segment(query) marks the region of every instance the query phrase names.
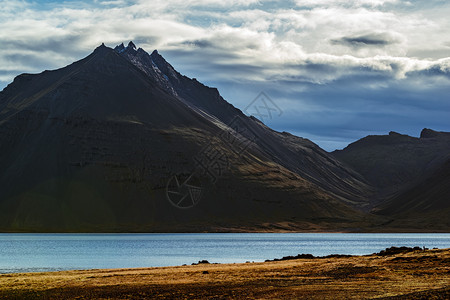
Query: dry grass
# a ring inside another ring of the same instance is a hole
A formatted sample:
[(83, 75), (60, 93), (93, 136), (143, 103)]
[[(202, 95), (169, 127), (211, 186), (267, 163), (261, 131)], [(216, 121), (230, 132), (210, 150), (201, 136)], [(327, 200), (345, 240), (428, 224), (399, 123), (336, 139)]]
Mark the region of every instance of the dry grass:
[(100, 298), (105, 299), (133, 299), (150, 298), (173, 299), (194, 299), (198, 298), (215, 299), (243, 299), (247, 298), (256, 299), (292, 299), (296, 298), (317, 299), (362, 299), (373, 298), (426, 299), (450, 299), (450, 249), (411, 252), (387, 256), (363, 256), (328, 258), (302, 259), (260, 263), (232, 264), (203, 264), (188, 266), (136, 269), (94, 270), (0, 275), (0, 298), (84, 299)]

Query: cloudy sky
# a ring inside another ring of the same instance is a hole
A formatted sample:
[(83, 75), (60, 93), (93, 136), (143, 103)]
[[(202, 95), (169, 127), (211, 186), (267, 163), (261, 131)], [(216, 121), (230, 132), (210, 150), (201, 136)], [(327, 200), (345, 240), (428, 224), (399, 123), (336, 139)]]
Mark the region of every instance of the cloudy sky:
[(156, 49), (179, 71), (208, 85), (217, 87), (224, 98), (242, 110), (263, 90), (283, 112), (263, 121), (273, 128), (309, 138), (327, 150), (345, 147), (349, 143), (368, 134), (386, 134), (391, 130), (416, 136), (426, 127), (450, 132), (450, 13), (450, 0), (415, 1), (383, 0), (296, 0), (289, 1), (241, 0), (191, 0), (39, 1), (0, 0), (0, 90), (22, 72), (33, 73), (64, 66), (87, 55), (102, 42), (111, 47), (122, 42), (134, 41), (137, 46), (149, 51)]

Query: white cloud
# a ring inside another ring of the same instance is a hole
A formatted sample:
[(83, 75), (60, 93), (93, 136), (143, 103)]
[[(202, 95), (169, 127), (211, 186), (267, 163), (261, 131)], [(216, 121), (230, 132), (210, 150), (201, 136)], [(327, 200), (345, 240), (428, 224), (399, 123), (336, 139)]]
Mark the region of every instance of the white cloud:
[[(450, 4), (432, 1), (427, 4), (394, 0), (301, 0), (285, 2), (248, 0), (177, 0), (133, 1), (123, 0), (84, 2), (63, 2), (53, 5), (15, 0), (0, 1), (0, 80), (1, 88), (21, 72), (38, 72), (42, 70), (61, 67), (85, 56), (102, 42), (110, 46), (130, 40), (149, 51), (156, 48), (169, 56), (169, 61), (178, 69), (206, 83), (218, 82), (221, 93), (239, 98), (238, 90), (246, 98), (252, 88), (277, 90), (295, 104), (304, 93), (310, 92), (310, 85), (322, 87), (342, 81), (346, 84), (358, 83), (358, 90), (365, 93), (342, 96), (363, 99), (367, 90), (375, 91), (403, 85), (411, 90), (426, 89), (432, 91), (437, 87), (450, 86), (450, 40), (447, 34), (450, 28)], [(348, 120), (347, 116), (338, 115), (335, 120)], [(318, 102), (317, 111), (328, 111)], [(419, 101), (426, 102), (432, 96), (426, 95)], [(324, 120), (321, 114), (316, 121), (320, 123)], [(234, 87), (234, 92), (226, 87)], [(326, 97), (335, 97), (327, 93)]]
[[(338, 6), (355, 7), (359, 7), (366, 6), (373, 7), (382, 6), (388, 4), (394, 4), (400, 2), (399, 0), (296, 0), (295, 2), (297, 6), (304, 7), (324, 7)], [(411, 3), (404, 1), (403, 5), (407, 5)]]
[[(216, 53), (219, 61), (221, 54), (232, 53), (235, 58), (229, 63), (262, 66), (268, 69), (258, 77), (262, 80), (269, 78), (279, 71), (294, 76), (310, 77), (312, 82), (328, 82), (359, 67), (392, 74), (392, 78), (404, 78), (409, 72), (424, 70), (440, 62), (429, 57), (408, 57), (407, 53), (421, 49), (448, 49), (448, 40), (439, 39), (436, 32), (448, 25), (441, 19), (440, 23), (414, 11), (407, 13), (395, 10), (377, 9), (388, 4), (393, 6), (399, 1), (367, 0), (352, 1), (336, 0), (301, 0), (295, 2), (297, 6), (310, 6), (307, 10), (284, 6), (265, 8), (265, 1), (247, 0), (221, 1), (217, 0), (200, 1), (185, 0), (157, 1), (134, 1), (129, 4), (123, 1), (98, 1), (99, 5), (71, 6), (60, 5), (41, 9), (40, 5), (19, 1), (1, 1), (4, 7), (0, 13), (0, 42), (13, 45), (17, 54), (34, 50), (36, 55), (47, 55), (48, 51), (54, 51), (55, 62), (49, 68), (78, 59), (75, 55), (86, 52), (103, 42), (112, 44), (136, 38), (139, 43), (150, 51), (154, 48), (187, 51), (200, 45), (212, 47), (202, 50)], [(360, 37), (378, 37), (386, 41), (370, 47), (365, 42), (353, 47), (348, 43), (338, 43), (339, 39), (356, 40)], [(334, 68), (334, 74), (311, 73), (299, 71), (301, 67), (308, 64), (328, 65)], [(34, 70), (33, 66), (18, 63), (23, 71)], [(4, 62), (8, 52), (3, 51), (0, 56)], [(63, 47), (57, 43), (71, 43)], [(431, 36), (436, 37), (431, 41), (426, 40)]]

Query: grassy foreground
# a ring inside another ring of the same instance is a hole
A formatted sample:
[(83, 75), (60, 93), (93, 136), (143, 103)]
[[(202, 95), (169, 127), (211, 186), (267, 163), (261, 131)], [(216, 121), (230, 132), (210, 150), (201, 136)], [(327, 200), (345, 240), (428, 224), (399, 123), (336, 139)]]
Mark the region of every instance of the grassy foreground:
[(150, 298), (173, 299), (193, 299), (197, 298), (216, 299), (271, 299), (275, 298), (290, 299), (296, 298), (317, 299), (366, 299), (370, 298), (393, 299), (450, 299), (450, 249), (437, 249), (435, 250), (419, 250), (395, 254), (387, 252), (381, 255), (317, 258), (305, 258), (257, 263), (233, 264), (201, 264), (189, 266), (136, 269), (94, 270), (0, 275), (0, 298), (13, 299), (35, 298), (48, 299), (90, 299), (95, 298), (112, 299), (135, 299)]

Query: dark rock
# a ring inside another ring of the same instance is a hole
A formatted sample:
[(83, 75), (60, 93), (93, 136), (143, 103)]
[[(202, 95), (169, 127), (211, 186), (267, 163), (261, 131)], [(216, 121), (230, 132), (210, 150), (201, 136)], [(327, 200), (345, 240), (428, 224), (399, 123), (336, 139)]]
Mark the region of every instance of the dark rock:
[(197, 263), (199, 264), (210, 264), (209, 261), (205, 260), (202, 260)]
[(289, 256), (283, 257), (280, 259), (274, 258), (276, 259), (270, 260), (265, 260), (265, 262), (276, 261), (292, 260), (299, 259), (312, 259), (317, 258), (314, 255), (310, 254), (299, 254), (296, 256)]
[(320, 257), (323, 258), (346, 258), (351, 257), (354, 255), (338, 254), (332, 254), (330, 255)]
[(197, 263), (192, 263), (192, 265), (206, 264), (210, 264), (209, 261), (205, 260), (202, 260)]
[(424, 250), (420, 247), (409, 247), (401, 246), (403, 247), (398, 247), (392, 246), (394, 247), (386, 248), (386, 249), (374, 254), (380, 256), (388, 256), (402, 253), (406, 253), (416, 251), (422, 251)]

